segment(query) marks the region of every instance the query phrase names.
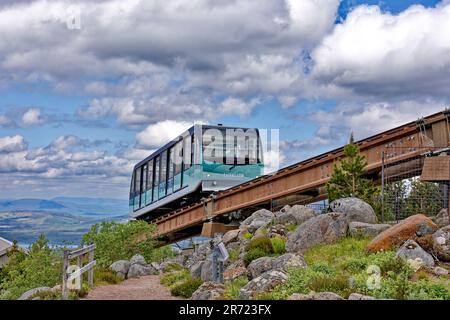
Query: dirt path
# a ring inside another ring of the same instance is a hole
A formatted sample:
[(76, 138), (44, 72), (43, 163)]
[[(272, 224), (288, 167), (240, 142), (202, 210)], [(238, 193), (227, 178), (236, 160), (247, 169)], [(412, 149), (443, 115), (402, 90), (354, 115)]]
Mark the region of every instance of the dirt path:
[(151, 276), (146, 276), (136, 279), (127, 279), (119, 284), (99, 286), (90, 291), (85, 300), (175, 300), (180, 298), (172, 297), (168, 288), (160, 284), (160, 278), (156, 275), (149, 275)]

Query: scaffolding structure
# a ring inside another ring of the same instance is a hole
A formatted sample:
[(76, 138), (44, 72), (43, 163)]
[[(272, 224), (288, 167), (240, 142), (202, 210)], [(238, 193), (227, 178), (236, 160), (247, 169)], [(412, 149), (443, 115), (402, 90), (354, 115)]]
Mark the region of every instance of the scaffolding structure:
[(411, 151), (409, 149), (396, 146), (389, 146), (384, 150), (381, 177), (381, 214), (383, 222), (397, 222), (410, 216), (416, 214), (423, 214), (430, 217), (435, 216), (443, 209), (448, 209), (449, 205), (450, 165), (450, 151), (447, 147), (446, 149), (427, 146), (418, 148), (423, 150), (418, 156), (395, 162), (389, 160)]

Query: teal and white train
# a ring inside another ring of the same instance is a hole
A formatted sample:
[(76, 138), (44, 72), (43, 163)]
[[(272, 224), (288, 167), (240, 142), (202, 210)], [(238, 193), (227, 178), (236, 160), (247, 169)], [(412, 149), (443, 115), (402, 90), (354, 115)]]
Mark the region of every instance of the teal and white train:
[(150, 221), (161, 215), (188, 204), (192, 203), (213, 192), (229, 188), (261, 176), (264, 168), (262, 147), (259, 129), (253, 129), (204, 125), (195, 125), (185, 132), (137, 164), (134, 168), (131, 182), (129, 203), (131, 217)]

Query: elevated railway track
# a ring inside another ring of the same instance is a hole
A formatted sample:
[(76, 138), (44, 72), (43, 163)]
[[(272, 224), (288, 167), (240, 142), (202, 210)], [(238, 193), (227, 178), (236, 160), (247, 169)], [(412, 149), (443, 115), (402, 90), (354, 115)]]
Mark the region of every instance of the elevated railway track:
[[(246, 215), (258, 208), (276, 209), (286, 204), (309, 204), (327, 198), (324, 188), (332, 173), (333, 165), (343, 157), (343, 147), (341, 147), (282, 169), (273, 174), (263, 176), (232, 188), (212, 194), (198, 202), (163, 215), (151, 221), (158, 226), (157, 232), (162, 244), (174, 242), (192, 236), (200, 234), (204, 224), (212, 221), (225, 224), (234, 214)], [(445, 111), (431, 115), (356, 142), (367, 162), (368, 177), (381, 185), (381, 172), (388, 163), (391, 176), (396, 174), (400, 177), (420, 175), (424, 160), (423, 155), (441, 149), (447, 149), (450, 145), (450, 110)], [(395, 163), (403, 163), (396, 168)], [(408, 166), (408, 162), (415, 165)]]

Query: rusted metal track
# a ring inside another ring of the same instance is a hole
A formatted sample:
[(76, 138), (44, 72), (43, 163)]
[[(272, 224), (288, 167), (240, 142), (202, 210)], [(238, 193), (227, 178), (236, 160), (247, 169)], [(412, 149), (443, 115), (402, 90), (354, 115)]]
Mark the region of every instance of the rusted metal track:
[[(341, 147), (282, 169), (271, 175), (266, 175), (229, 189), (214, 194), (200, 202), (173, 211), (152, 221), (158, 225), (158, 235), (166, 237), (166, 242), (174, 241), (179, 238), (175, 235), (179, 232), (226, 214), (252, 207), (294, 195), (300, 195), (313, 191), (311, 196), (302, 203), (310, 203), (324, 198), (323, 188), (330, 178), (334, 163), (343, 157), (343, 147)], [(357, 142), (363, 155), (367, 162), (367, 171), (374, 177), (378, 177), (381, 170), (383, 155), (385, 164), (391, 164), (401, 161), (412, 161), (428, 150), (449, 147), (449, 135), (448, 110), (443, 112), (431, 115), (416, 122), (412, 122)], [(398, 151), (392, 153), (393, 148)], [(183, 233), (184, 238), (187, 233)]]

